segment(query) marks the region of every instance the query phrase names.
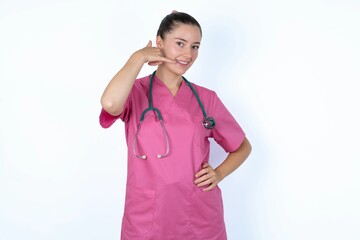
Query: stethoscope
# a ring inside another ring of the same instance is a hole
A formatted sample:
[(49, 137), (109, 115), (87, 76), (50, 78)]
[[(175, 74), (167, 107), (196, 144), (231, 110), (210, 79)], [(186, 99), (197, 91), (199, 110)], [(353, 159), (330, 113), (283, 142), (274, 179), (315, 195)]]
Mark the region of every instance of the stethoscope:
[[(146, 159), (148, 157), (145, 155), (141, 155), (137, 153), (137, 143), (138, 137), (141, 127), (143, 121), (147, 112), (151, 110), (155, 112), (158, 118), (160, 123), (163, 130), (166, 146), (166, 152), (163, 154), (158, 154), (157, 157), (159, 159), (166, 157), (169, 153), (170, 150), (168, 133), (167, 133), (163, 120), (163, 118), (158, 108), (153, 107), (152, 96), (152, 94), (153, 82), (156, 71), (154, 71), (150, 79), (149, 93), (148, 102), (149, 107), (144, 110), (141, 115), (139, 124), (138, 125), (137, 130), (135, 134), (133, 151), (135, 156), (142, 159)], [(210, 117), (207, 116), (206, 112), (202, 103), (196, 91), (192, 85), (186, 78), (182, 76), (182, 77), (187, 84), (190, 88), (195, 96), (202, 111), (204, 118), (202, 125), (207, 129), (212, 129), (215, 127), (216, 123), (214, 118)]]

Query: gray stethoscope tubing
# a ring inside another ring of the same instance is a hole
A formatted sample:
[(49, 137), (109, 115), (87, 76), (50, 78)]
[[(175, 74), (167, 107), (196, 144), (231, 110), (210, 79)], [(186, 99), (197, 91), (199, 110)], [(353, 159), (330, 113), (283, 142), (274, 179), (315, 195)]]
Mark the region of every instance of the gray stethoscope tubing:
[[(160, 112), (157, 108), (153, 107), (152, 96), (153, 81), (156, 71), (154, 71), (150, 78), (149, 95), (148, 104), (149, 102), (149, 107), (144, 110), (141, 115), (139, 124), (138, 125), (137, 130), (135, 134), (133, 151), (135, 156), (142, 159), (146, 159), (148, 157), (145, 155), (141, 155), (137, 154), (137, 141), (139, 132), (143, 121), (147, 112), (153, 110), (151, 111), (155, 111), (158, 118), (162, 127), (166, 144), (166, 152), (163, 154), (158, 154), (157, 157), (158, 159), (166, 157), (169, 153), (169, 139), (168, 134), (164, 125), (162, 116)], [(204, 116), (203, 126), (207, 129), (212, 129), (215, 127), (216, 123), (214, 119), (215, 118), (209, 117), (207, 116), (206, 112), (202, 103), (196, 91), (193, 87), (191, 83), (184, 77), (183, 78), (184, 80), (190, 88), (195, 96), (198, 102)]]
[(184, 77), (183, 78), (184, 80), (188, 85), (191, 89), (196, 98), (201, 109), (203, 113), (204, 118), (203, 122), (203, 126), (207, 129), (213, 129), (215, 127), (216, 123), (214, 118), (210, 117), (207, 116), (205, 109), (196, 91), (193, 87), (191, 83)]

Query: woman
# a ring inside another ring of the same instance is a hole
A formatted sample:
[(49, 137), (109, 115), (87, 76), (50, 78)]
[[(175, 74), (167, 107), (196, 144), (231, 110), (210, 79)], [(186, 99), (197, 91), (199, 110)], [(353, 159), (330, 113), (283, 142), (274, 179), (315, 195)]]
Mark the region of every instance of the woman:
[[(121, 239), (128, 240), (205, 240), (222, 240), (226, 239), (221, 192), (217, 184), (241, 165), (251, 152), (251, 146), (242, 129), (219, 99), (215, 92), (188, 82), (183, 76), (197, 58), (202, 36), (201, 27), (195, 19), (186, 13), (172, 12), (163, 19), (157, 33), (155, 48), (151, 41), (143, 48), (133, 53), (120, 71), (115, 75), (106, 88), (101, 99), (102, 109), (99, 121), (104, 128), (110, 127), (117, 119), (124, 120), (128, 150), (128, 166), (125, 207), (122, 224)], [(209, 163), (209, 138), (213, 138), (228, 154), (227, 158), (214, 170)], [(153, 74), (137, 79), (139, 72), (145, 63), (158, 68)], [(203, 119), (208, 115), (214, 117), (207, 120), (206, 129), (203, 125)]]

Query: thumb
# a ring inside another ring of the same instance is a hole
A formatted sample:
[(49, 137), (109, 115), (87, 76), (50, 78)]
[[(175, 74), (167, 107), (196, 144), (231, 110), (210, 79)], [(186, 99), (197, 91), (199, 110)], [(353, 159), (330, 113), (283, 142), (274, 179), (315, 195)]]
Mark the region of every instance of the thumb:
[(152, 45), (152, 41), (150, 39), (146, 47), (151, 47)]

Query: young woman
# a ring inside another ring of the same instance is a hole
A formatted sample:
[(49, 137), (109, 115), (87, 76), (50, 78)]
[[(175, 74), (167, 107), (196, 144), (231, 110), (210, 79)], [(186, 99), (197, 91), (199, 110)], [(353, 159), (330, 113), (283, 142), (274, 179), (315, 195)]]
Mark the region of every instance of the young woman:
[[(155, 47), (150, 40), (147, 46), (133, 53), (119, 72), (115, 75), (106, 88), (101, 99), (102, 109), (100, 116), (100, 123), (105, 128), (110, 127), (117, 119), (121, 119), (125, 124), (126, 137), (128, 149), (128, 165), (125, 206), (122, 224), (121, 239), (128, 240), (226, 240), (226, 234), (221, 193), (218, 183), (240, 166), (251, 152), (251, 146), (242, 129), (223, 104), (215, 92), (187, 81), (183, 76), (197, 58), (202, 36), (201, 26), (193, 17), (185, 13), (173, 12), (165, 17), (161, 23), (157, 33)], [(209, 138), (213, 138), (229, 155), (215, 170), (209, 163)], [(157, 66), (157, 70), (150, 75), (137, 79), (140, 70), (146, 63), (152, 66)]]

